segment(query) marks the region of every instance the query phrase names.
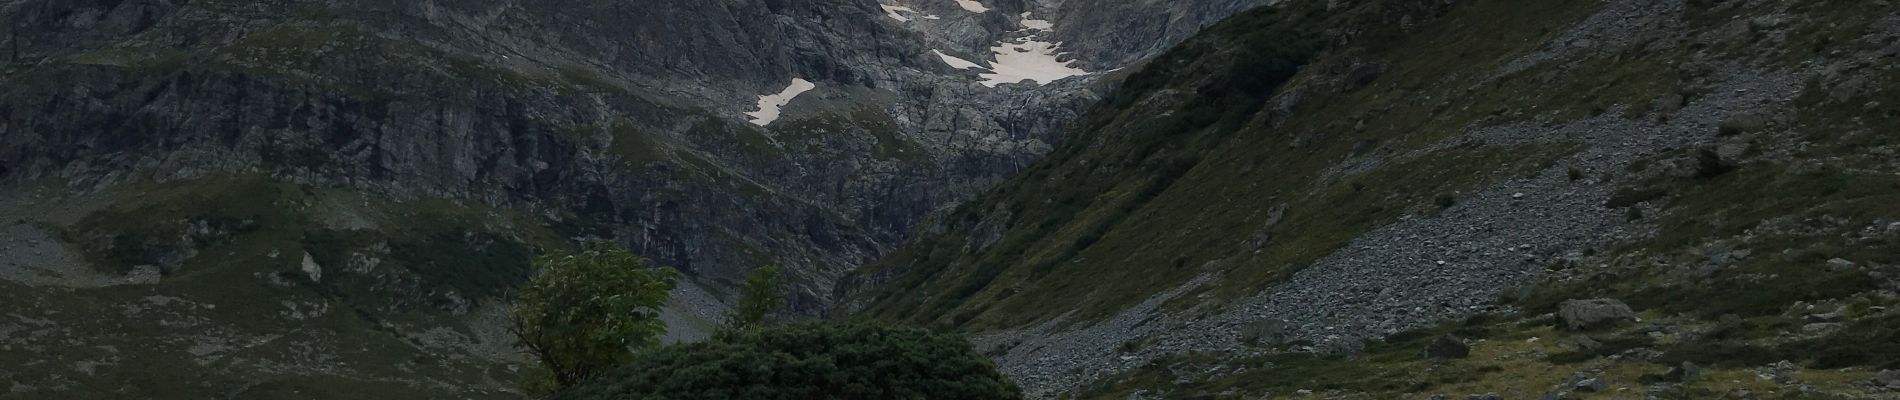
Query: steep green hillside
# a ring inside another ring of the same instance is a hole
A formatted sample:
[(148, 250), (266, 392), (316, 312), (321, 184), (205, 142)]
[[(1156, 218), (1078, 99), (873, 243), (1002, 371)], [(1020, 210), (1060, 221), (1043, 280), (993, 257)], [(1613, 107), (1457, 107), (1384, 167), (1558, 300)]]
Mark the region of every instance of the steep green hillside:
[[(1495, 392), (1506, 398), (1660, 396), (1696, 399), (1745, 392), (1790, 398), (1881, 396), (1900, 348), (1893, 348), (1900, 256), (1899, 87), (1900, 21), (1891, 2), (1495, 0), (1373, 2), (1294, 2), (1237, 16), (1150, 63), (1086, 117), (1065, 144), (1019, 177), (963, 206), (893, 255), (858, 272), (845, 288), (861, 299), (859, 317), (930, 324), (970, 332), (1033, 395), (1243, 398), (1308, 391), (1334, 398), (1404, 398)], [(1555, 315), (1566, 300), (1613, 298), (1629, 305), (1641, 322), (1572, 331)], [(1467, 360), (1426, 361), (1419, 352), (1447, 333), (1473, 353)]]
[[(1428, 42), (1381, 25), (1431, 8), (1399, 2), (1364, 2), (1351, 9), (1327, 9), (1324, 2), (1294, 2), (1287, 7), (1256, 10), (1223, 23), (1152, 62), (1090, 114), (1071, 142), (1005, 185), (958, 209), (941, 233), (928, 236), (858, 274), (868, 276), (902, 272), (864, 315), (979, 329), (1011, 327), (1078, 309), (1084, 319), (1101, 317), (1209, 271), (1227, 275), (1212, 291), (1226, 299), (1250, 294), (1372, 228), (1410, 212), (1436, 210), (1443, 197), (1477, 183), (1497, 170), (1529, 169), (1558, 150), (1527, 146), (1454, 148), (1401, 160), (1344, 178), (1321, 173), (1344, 159), (1430, 143), (1479, 116), (1477, 111), (1432, 110), (1432, 104), (1359, 88), (1370, 83), (1415, 82), (1460, 78), (1472, 58), (1517, 53), (1536, 46), (1535, 40), (1500, 41), (1491, 36), (1501, 25), (1548, 31), (1562, 22), (1512, 15), (1538, 10), (1544, 17), (1587, 14), (1591, 1), (1544, 1), (1466, 18), (1492, 25), (1444, 24)], [(1289, 80), (1295, 88), (1277, 104), (1266, 104)], [(1367, 45), (1318, 52), (1339, 39)], [(1426, 51), (1434, 46), (1458, 46), (1462, 54)], [(1373, 59), (1408, 59), (1408, 63), (1388, 66)], [(1290, 116), (1278, 111), (1294, 103), (1299, 109)], [(1293, 77), (1298, 70), (1325, 71)], [(1370, 121), (1369, 110), (1386, 110)]]

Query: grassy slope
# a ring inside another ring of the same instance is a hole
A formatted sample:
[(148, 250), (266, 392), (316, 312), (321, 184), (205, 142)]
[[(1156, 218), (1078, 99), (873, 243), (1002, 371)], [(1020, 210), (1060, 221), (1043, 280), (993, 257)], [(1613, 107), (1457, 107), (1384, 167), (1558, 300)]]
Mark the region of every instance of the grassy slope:
[[(1896, 342), (1893, 283), (1900, 240), (1879, 230), (1900, 218), (1900, 187), (1891, 158), (1899, 95), (1894, 68), (1836, 61), (1841, 52), (1868, 52), (1884, 46), (1873, 21), (1891, 12), (1880, 5), (1849, 1), (1736, 4), (1690, 0), (1685, 20), (1696, 33), (1750, 26), (1749, 18), (1784, 8), (1792, 15), (1784, 42), (1767, 32), (1640, 53), (1602, 53), (1495, 77), (1490, 74), (1603, 7), (1601, 2), (1474, 0), (1408, 34), (1322, 54), (1289, 87), (1326, 77), (1335, 60), (1362, 59), (1389, 63), (1372, 86), (1340, 92), (1315, 91), (1289, 116), (1265, 125), (1256, 118), (1183, 131), (1156, 128), (1172, 116), (1190, 112), (1192, 102), (1143, 102), (1173, 89), (1205, 94), (1204, 77), (1234, 61), (1194, 50), (1197, 46), (1268, 47), (1284, 41), (1254, 42), (1217, 27), (1142, 71), (1046, 161), (960, 209), (941, 232), (922, 239), (863, 272), (898, 274), (862, 315), (975, 331), (1015, 327), (1073, 312), (1077, 323), (1104, 316), (1207, 271), (1223, 277), (1199, 296), (1177, 297), (1176, 308), (1252, 295), (1365, 232), (1404, 214), (1428, 214), (1466, 188), (1511, 176), (1572, 149), (1452, 146), (1327, 179), (1329, 169), (1371, 150), (1403, 155), (1471, 127), (1542, 117), (1553, 125), (1622, 108), (1629, 118), (1670, 118), (1671, 109), (1657, 100), (1697, 94), (1689, 82), (1708, 72), (1678, 65), (1698, 52), (1784, 69), (1820, 60), (1880, 82), (1852, 87), (1838, 81), (1809, 81), (1789, 122), (1723, 131), (1751, 144), (1748, 155), (1703, 177), (1658, 177), (1654, 164), (1699, 157), (1699, 149), (1681, 149), (1620, 172), (1646, 177), (1624, 189), (1631, 218), (1657, 225), (1659, 236), (1590, 256), (1589, 268), (1553, 272), (1549, 282), (1503, 299), (1522, 310), (1391, 337), (1349, 360), (1279, 352), (1240, 358), (1224, 354), (1186, 354), (1105, 380), (1079, 398), (1123, 398), (1136, 391), (1169, 398), (1286, 395), (1302, 388), (1337, 398), (1393, 398), (1410, 394), (1499, 392), (1512, 399), (1558, 390), (1578, 372), (1633, 390), (1658, 382), (1665, 398), (1700, 398), (1747, 390), (1773, 398), (1815, 398), (1865, 393), (1864, 377), (1900, 358)], [(1549, 314), (1562, 299), (1621, 297), (1642, 313), (1646, 322), (1586, 333), (1555, 329)], [(1435, 365), (1417, 356), (1431, 337), (1451, 331), (1475, 343), (1474, 357)], [(1755, 368), (1781, 359), (1808, 368), (1796, 374), (1812, 391), (1755, 378)], [(1716, 245), (1750, 249), (1754, 254), (1714, 273), (1696, 272)], [(1809, 308), (1843, 311), (1838, 331), (1813, 331)], [(1686, 361), (1709, 369), (1697, 378), (1663, 377), (1665, 370)], [(1237, 17), (1224, 28), (1272, 19), (1263, 11)], [(1855, 269), (1827, 269), (1833, 258), (1855, 261)], [(1575, 343), (1587, 336), (1606, 346), (1582, 351)]]
[[(0, 351), (0, 364), (39, 367), (8, 376), (9, 382), (55, 392), (133, 398), (273, 398), (454, 397), (505, 398), (513, 375), (504, 361), (438, 338), (448, 335), (475, 339), (480, 324), (442, 310), (479, 306), (458, 301), (500, 295), (527, 271), (531, 248), (564, 244), (549, 229), (528, 223), (524, 215), (436, 200), (399, 202), (347, 190), (291, 186), (256, 177), (232, 177), (116, 189), (113, 204), (64, 227), (68, 241), (104, 273), (119, 275), (132, 265), (165, 264), (157, 254), (186, 246), (167, 241), (179, 237), (200, 238), (182, 261), (170, 266), (159, 284), (64, 289), (4, 283), (6, 304), (33, 304), (33, 310), (19, 315), (49, 322), (26, 330), (17, 345)], [(306, 251), (325, 268), (320, 281), (310, 281), (300, 268)], [(149, 245), (150, 253), (121, 251), (123, 246)], [(101, 361), (90, 373), (74, 373), (76, 366)], [(215, 233), (193, 233), (193, 225), (210, 226)], [(370, 267), (352, 257), (378, 260)], [(65, 334), (84, 340), (52, 340)]]
[[(1210, 290), (1224, 300), (1250, 294), (1371, 229), (1409, 213), (1432, 211), (1445, 195), (1534, 166), (1561, 148), (1453, 148), (1388, 162), (1371, 170), (1334, 179), (1321, 173), (1341, 161), (1381, 147), (1405, 151), (1454, 133), (1492, 111), (1482, 108), (1445, 109), (1423, 99), (1424, 84), (1351, 91), (1313, 90), (1292, 116), (1264, 119), (1262, 100), (1280, 81), (1256, 83), (1265, 91), (1216, 97), (1241, 78), (1259, 79), (1263, 68), (1261, 54), (1282, 54), (1285, 62), (1335, 67), (1360, 57), (1408, 62), (1391, 64), (1377, 82), (1442, 82), (1431, 86), (1455, 87), (1484, 78), (1471, 72), (1473, 62), (1499, 62), (1536, 46), (1539, 40), (1496, 40), (1499, 30), (1524, 31), (1526, 38), (1545, 37), (1597, 7), (1596, 2), (1547, 0), (1521, 3), (1516, 8), (1468, 7), (1396, 43), (1396, 33), (1372, 27), (1360, 38), (1371, 47), (1321, 54), (1283, 47), (1288, 42), (1318, 46), (1317, 27), (1371, 20), (1399, 11), (1369, 1), (1346, 13), (1317, 10), (1284, 20), (1288, 12), (1254, 11), (1220, 25), (1150, 64), (1075, 130), (1071, 142), (1015, 179), (960, 208), (946, 233), (928, 236), (864, 271), (869, 275), (889, 269), (906, 272), (868, 309), (867, 316), (982, 330), (1015, 326), (1079, 309), (1082, 319), (1100, 317), (1208, 271), (1226, 275)], [(972, 237), (999, 224), (1005, 229), (996, 243), (969, 243)], [(1292, 78), (1290, 84), (1324, 86), (1315, 73)], [(1507, 18), (1533, 10), (1543, 18)], [(1257, 248), (1250, 242), (1263, 235), (1274, 237)], [(1430, 52), (1435, 48), (1459, 48), (1460, 52)]]

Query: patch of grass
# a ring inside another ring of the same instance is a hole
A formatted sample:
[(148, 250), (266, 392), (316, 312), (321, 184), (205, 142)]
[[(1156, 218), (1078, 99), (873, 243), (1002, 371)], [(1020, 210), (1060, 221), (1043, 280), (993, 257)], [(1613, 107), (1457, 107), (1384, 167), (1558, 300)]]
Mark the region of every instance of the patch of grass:
[(602, 76), (596, 71), (588, 67), (571, 64), (563, 64), (555, 69), (557, 76), (562, 80), (575, 87), (625, 95), (630, 93), (626, 88)]
[(135, 200), (89, 215), (65, 231), (66, 240), (78, 244), (95, 264), (111, 273), (124, 273), (139, 265), (163, 266), (169, 274), (194, 257), (183, 248), (215, 246), (231, 242), (240, 236), (301, 224), (300, 217), (291, 211), (301, 192), (291, 186), (277, 184), (253, 176), (215, 179), (151, 190), (144, 200)]

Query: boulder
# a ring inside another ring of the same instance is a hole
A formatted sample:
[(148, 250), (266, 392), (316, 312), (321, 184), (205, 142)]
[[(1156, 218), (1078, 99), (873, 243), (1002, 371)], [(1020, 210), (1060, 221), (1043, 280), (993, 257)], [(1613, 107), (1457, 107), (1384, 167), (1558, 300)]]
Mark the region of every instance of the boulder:
[(1804, 334), (1813, 335), (1825, 335), (1839, 330), (1844, 326), (1840, 323), (1832, 322), (1818, 322), (1803, 325), (1801, 329)]
[(1601, 392), (1607, 389), (1608, 385), (1602, 380), (1598, 378), (1586, 378), (1577, 382), (1574, 387), (1578, 392), (1591, 393)]
[(1661, 380), (1665, 382), (1684, 382), (1695, 379), (1703, 373), (1703, 368), (1693, 363), (1685, 361), (1678, 366), (1669, 368), (1661, 377)]
[(1608, 325), (1620, 322), (1637, 320), (1636, 314), (1624, 303), (1615, 299), (1601, 298), (1603, 299), (1567, 300), (1561, 304), (1558, 315), (1566, 326), (1572, 329), (1589, 329)]
[(301, 263), (301, 270), (312, 283), (317, 283), (321, 282), (322, 272), (321, 266), (315, 261), (313, 256), (305, 251)]
[(1875, 386), (1893, 390), (1900, 390), (1900, 370), (1884, 370), (1875, 374), (1872, 379), (1872, 382)]
[(1447, 359), (1458, 359), (1467, 358), (1470, 353), (1470, 348), (1459, 338), (1449, 335), (1445, 335), (1437, 338), (1430, 343), (1423, 351), (1423, 358), (1438, 360)]

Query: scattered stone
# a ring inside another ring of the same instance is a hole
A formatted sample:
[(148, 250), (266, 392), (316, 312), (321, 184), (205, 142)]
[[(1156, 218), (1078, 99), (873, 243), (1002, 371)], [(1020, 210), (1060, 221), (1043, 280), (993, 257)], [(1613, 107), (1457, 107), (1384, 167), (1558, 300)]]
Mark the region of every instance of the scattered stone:
[(1857, 266), (1854, 262), (1840, 258), (1834, 258), (1826, 261), (1829, 271), (1838, 272), (1852, 269)]
[(140, 265), (135, 267), (125, 275), (125, 283), (131, 285), (151, 285), (158, 284), (162, 278), (162, 273), (159, 267), (151, 265)]
[(1276, 319), (1268, 319), (1249, 323), (1242, 327), (1240, 333), (1241, 342), (1265, 346), (1278, 346), (1286, 344), (1289, 338), (1287, 322)]
[(1661, 377), (1663, 381), (1670, 382), (1686, 382), (1694, 379), (1699, 376), (1704, 372), (1703, 368), (1693, 363), (1685, 361), (1678, 366), (1669, 368)]
[(1465, 400), (1503, 400), (1503, 397), (1495, 392), (1479, 394), (1472, 394), (1467, 396)]
[(1355, 357), (1364, 350), (1365, 344), (1362, 339), (1354, 337), (1347, 337), (1336, 340), (1333, 340), (1325, 343), (1320, 352), (1327, 355), (1338, 356), (1349, 358)]
[(1586, 378), (1577, 382), (1574, 387), (1576, 391), (1587, 393), (1593, 393), (1600, 392), (1607, 389), (1608, 385), (1600, 379), (1596, 378)]
[(1840, 322), (1844, 317), (1841, 311), (1837, 310), (1836, 311), (1820, 313), (1810, 314), (1806, 316), (1806, 319), (1812, 322)]
[(1437, 360), (1450, 359), (1460, 359), (1467, 358), (1470, 353), (1470, 348), (1459, 338), (1449, 335), (1445, 335), (1437, 338), (1427, 345), (1423, 352), (1423, 357), (1429, 359)]
[(301, 265), (301, 269), (312, 283), (321, 283), (322, 267), (316, 263), (312, 255), (305, 251)]
[(1562, 303), (1558, 315), (1570, 329), (1586, 329), (1604, 326), (1623, 321), (1633, 321), (1637, 319), (1636, 314), (1624, 303), (1614, 299), (1604, 298), (1600, 299), (1576, 300), (1568, 300)]
[(1876, 386), (1892, 390), (1900, 390), (1900, 370), (1883, 370), (1873, 375), (1872, 383)]
[(1788, 360), (1783, 360), (1757, 369), (1756, 372), (1757, 376), (1766, 380), (1770, 380), (1783, 385), (1793, 384), (1798, 382), (1793, 375), (1802, 368)]
[(1581, 352), (1593, 352), (1602, 347), (1602, 343), (1589, 336), (1581, 336), (1576, 341), (1576, 347)]

